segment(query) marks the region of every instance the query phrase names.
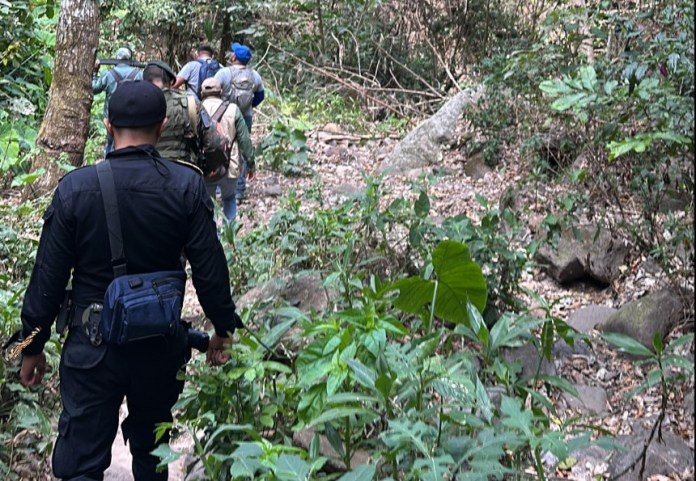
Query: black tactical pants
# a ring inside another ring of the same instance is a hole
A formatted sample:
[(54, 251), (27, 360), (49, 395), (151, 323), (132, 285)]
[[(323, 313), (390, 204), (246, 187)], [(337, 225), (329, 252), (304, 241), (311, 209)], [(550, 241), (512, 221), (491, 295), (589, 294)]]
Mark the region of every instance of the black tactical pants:
[(169, 440), (168, 434), (156, 442), (154, 431), (157, 424), (172, 421), (171, 409), (183, 388), (183, 381), (176, 379), (177, 373), (185, 363), (190, 353), (186, 346), (186, 334), (182, 327), (176, 335), (138, 341), (125, 346), (92, 346), (86, 334), (79, 329), (71, 329), (63, 349), (60, 365), (60, 388), (63, 407), (58, 426), (59, 433), (53, 454), (53, 470), (56, 477), (66, 480), (103, 480), (104, 472), (111, 464), (111, 448), (117, 432), (120, 407), (125, 396), (129, 413), (122, 425), (123, 437), (128, 441), (133, 460), (132, 468), (135, 481), (167, 481), (168, 472), (156, 473), (157, 458), (149, 454), (158, 444)]

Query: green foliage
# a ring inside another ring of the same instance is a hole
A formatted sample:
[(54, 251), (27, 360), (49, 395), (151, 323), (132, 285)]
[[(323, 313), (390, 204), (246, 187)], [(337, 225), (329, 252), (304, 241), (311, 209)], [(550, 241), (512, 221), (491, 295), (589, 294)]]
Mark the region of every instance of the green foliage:
[[(605, 57), (593, 65), (586, 65), (570, 70), (561, 77), (541, 82), (540, 89), (552, 99), (551, 110), (562, 113), (555, 121), (569, 125), (574, 122), (581, 127), (577, 130), (589, 154), (588, 173), (584, 182), (590, 190), (603, 192), (612, 203), (629, 194), (640, 208), (638, 215), (628, 215), (621, 205), (617, 217), (596, 212), (602, 222), (625, 235), (632, 243), (653, 256), (673, 279), (686, 274), (688, 261), (680, 252), (693, 247), (693, 230), (684, 223), (680, 229), (673, 221), (674, 216), (688, 218), (694, 204), (687, 199), (682, 211), (663, 215), (663, 204), (674, 198), (693, 198), (694, 170), (686, 166), (693, 163), (693, 110), (694, 71), (692, 58), (686, 53), (694, 41), (693, 32), (693, 10), (689, 2), (678, 2), (649, 13), (654, 22), (649, 36), (641, 25), (647, 18), (630, 19), (615, 12), (600, 14), (594, 31), (597, 37), (607, 42), (617, 24), (621, 26), (620, 34), (626, 44), (632, 46), (614, 59)], [(673, 230), (668, 236), (662, 236), (668, 223)]]
[(52, 77), (53, 51), (55, 44), (55, 27), (57, 23), (56, 4), (54, 0), (15, 0), (0, 2), (0, 63), (3, 67), (0, 79), (0, 111), (12, 110), (27, 116), (27, 110), (31, 113), (38, 108), (42, 111), (46, 104), (45, 96)]
[(53, 54), (55, 43), (55, 28), (58, 18), (55, 0), (14, 0), (0, 2), (0, 86), (0, 172), (3, 187), (23, 185), (23, 179), (18, 179), (12, 184), (14, 177), (26, 173), (28, 166), (27, 159), (36, 142), (38, 120), (41, 116), (47, 104), (47, 94), (52, 78)]
[[(570, 422), (551, 432), (548, 414), (554, 410), (546, 395), (533, 389), (536, 384), (515, 378), (516, 368), (499, 359), (500, 348), (530, 342), (532, 330), (548, 321), (551, 331), (543, 343), (552, 345), (562, 323), (507, 314), (489, 331), (479, 312), (485, 305), (485, 287), (481, 270), (471, 259), (467, 245), (445, 240), (432, 251), (432, 265), (425, 263), (419, 280), (435, 279), (438, 294), (422, 297), (423, 303), (403, 303), (393, 290), (404, 291), (405, 280), (386, 282), (372, 274), (352, 271), (347, 283), (352, 293), (337, 300), (335, 308), (309, 317), (292, 308), (271, 309), (253, 323), (257, 338), (243, 333), (232, 349), (232, 360), (221, 368), (210, 369), (197, 360), (187, 376), (189, 383), (177, 406), (182, 412), (180, 429), (197, 433), (193, 452), (211, 479), (228, 476), (232, 479), (284, 479), (288, 476), (323, 478), (317, 471), (327, 461), (318, 449), (320, 436), (329, 443), (349, 470), (344, 479), (354, 479), (363, 474), (381, 479), (399, 475), (403, 479), (439, 479), (456, 476), (465, 479), (501, 478), (534, 460), (539, 467), (541, 451), (549, 451), (564, 460), (569, 451), (589, 444), (589, 433)], [(282, 333), (292, 333), (282, 344), (298, 346), (292, 363), (277, 357)], [(308, 450), (289, 446), (290, 437), (311, 428), (312, 441)], [(429, 322), (411, 323), (398, 306), (421, 314), (424, 303), (430, 303)], [(367, 450), (376, 464), (352, 466), (356, 450)], [(431, 321), (442, 318), (465, 322), (450, 332)], [(561, 379), (541, 376), (548, 388), (574, 389)], [(502, 381), (506, 393), (497, 405), (487, 392)], [(325, 286), (340, 286), (340, 269), (326, 277)], [(524, 409), (517, 396), (529, 397), (533, 410)], [(473, 350), (457, 348), (466, 338), (475, 344)], [(168, 448), (157, 454), (165, 461), (175, 456)], [(252, 311), (245, 311), (246, 325), (252, 324)], [(431, 295), (436, 289), (422, 285)]]
[(306, 142), (305, 131), (310, 129), (310, 125), (289, 118), (281, 119), (275, 122), (270, 131), (257, 147), (257, 156), (272, 169), (281, 171), (284, 175), (299, 175), (305, 172), (309, 165), (309, 154)]
[(415, 277), (399, 280), (393, 285), (400, 290), (399, 296), (394, 300), (394, 305), (402, 310), (420, 315), (427, 330), (429, 330), (434, 317), (457, 323), (471, 324), (468, 306), (470, 302), (481, 312), (486, 308), (487, 291), (481, 268), (472, 260), (467, 246), (454, 241), (442, 241), (432, 255), (432, 267), (435, 279), (431, 280)]
[[(18, 383), (18, 363), (3, 356), (0, 362), (0, 471), (6, 479), (20, 479), (20, 474), (12, 469), (20, 460), (44, 458), (51, 453), (52, 425), (50, 417), (51, 408), (55, 406), (57, 399), (49, 389), (46, 393), (28, 390)], [(0, 207), (0, 283), (0, 337), (3, 343), (20, 327), (20, 315), (23, 295), (28, 283), (38, 244), (39, 227), (34, 218), (36, 211), (44, 208), (47, 199), (43, 198), (33, 203), (3, 203)], [(52, 367), (56, 356), (54, 344), (47, 345), (49, 368), (46, 378), (50, 380), (52, 376)]]

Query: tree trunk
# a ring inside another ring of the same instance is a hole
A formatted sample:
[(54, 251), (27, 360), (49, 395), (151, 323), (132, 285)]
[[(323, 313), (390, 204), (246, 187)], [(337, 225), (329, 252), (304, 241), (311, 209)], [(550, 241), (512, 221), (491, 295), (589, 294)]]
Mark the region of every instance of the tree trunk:
[(222, 29), (221, 40), (219, 50), (219, 54), (218, 58), (221, 65), (226, 65), (226, 53), (230, 48), (232, 41), (230, 14), (223, 9), (222, 14)]
[(86, 140), (89, 132), (91, 103), (93, 99), (91, 81), (97, 49), (100, 20), (100, 11), (96, 0), (61, 0), (60, 15), (56, 41), (53, 78), (50, 89), (48, 106), (38, 134), (37, 145), (41, 149), (32, 159), (32, 170), (44, 169), (45, 173), (25, 190), (25, 195), (45, 193), (53, 189), (64, 172), (60, 167), (58, 161), (80, 167), (82, 163)]

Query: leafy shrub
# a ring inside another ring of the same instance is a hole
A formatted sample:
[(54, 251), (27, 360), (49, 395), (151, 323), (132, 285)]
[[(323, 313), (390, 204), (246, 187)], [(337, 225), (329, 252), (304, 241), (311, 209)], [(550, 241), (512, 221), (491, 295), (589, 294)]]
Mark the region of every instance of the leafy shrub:
[[(597, 199), (588, 199), (590, 214), (601, 216), (598, 220), (613, 230), (618, 231), (643, 251), (652, 255), (675, 282), (685, 274), (689, 260), (682, 252), (693, 249), (693, 230), (683, 222), (680, 228), (673, 218), (688, 218), (693, 211), (693, 159), (693, 94), (694, 90), (693, 61), (687, 50), (693, 46), (693, 30), (683, 26), (693, 23), (693, 8), (688, 2), (678, 2), (651, 13), (655, 20), (648, 33), (643, 26), (641, 16), (634, 20), (618, 15), (600, 16), (596, 28), (599, 38), (608, 43), (615, 25), (621, 25), (620, 36), (633, 47), (614, 59), (605, 57), (593, 65), (585, 65), (570, 71), (562, 77), (541, 82), (540, 89), (551, 97), (550, 109), (560, 114), (555, 120), (562, 124), (576, 123), (586, 149), (585, 182), (589, 190), (601, 193), (604, 201), (617, 206), (616, 212), (600, 213), (590, 206)], [(663, 205), (671, 198), (686, 199), (681, 209), (665, 215)], [(637, 215), (630, 215), (627, 200), (639, 207)], [(668, 223), (671, 229), (668, 236), (663, 235)]]
[[(483, 480), (520, 471), (532, 461), (542, 477), (541, 453), (548, 450), (563, 461), (570, 451), (588, 445), (591, 431), (566, 422), (557, 430), (550, 430), (553, 407), (544, 393), (534, 390), (535, 383), (515, 382), (514, 369), (495, 355), (499, 348), (529, 342), (531, 329), (545, 321), (509, 315), (489, 332), (480, 315), (486, 293), (480, 268), (473, 263), (465, 245), (447, 240), (434, 249), (432, 270), (427, 265), (420, 275), (391, 283), (371, 276), (367, 283), (356, 282), (352, 306), (309, 318), (288, 307), (268, 314), (282, 319), (268, 330), (261, 321), (256, 336), (242, 334), (228, 366), (211, 369), (195, 363), (189, 386), (177, 406), (183, 410), (180, 429), (195, 433), (194, 455), (210, 479), (290, 479), (290, 474), (330, 479), (319, 472), (327, 459), (319, 453), (320, 438), (327, 440), (350, 471), (344, 479), (386, 479), (398, 475), (402, 479), (441, 479), (455, 476)], [(299, 350), (291, 363), (274, 361), (277, 339), (293, 325), (302, 327), (294, 337)], [(498, 402), (488, 393), (496, 390), (480, 372), (509, 372)], [(291, 446), (292, 433), (313, 428), (313, 439), (308, 450)], [(353, 454), (359, 450), (368, 450), (374, 462), (366, 465), (353, 465)], [(432, 316), (459, 324), (453, 332), (434, 325)], [(545, 376), (546, 385), (574, 391), (566, 381)], [(163, 446), (158, 454), (166, 461), (180, 455)], [(519, 395), (531, 396), (532, 410), (523, 407)], [(476, 344), (473, 349), (460, 349), (465, 338)], [(550, 322), (550, 344), (557, 334)], [(487, 353), (478, 360), (475, 352)], [(417, 314), (415, 323), (407, 313)]]
[[(29, 474), (23, 471), (17, 471), (17, 466), (37, 464), (51, 452), (51, 411), (56, 407), (57, 399), (55, 391), (49, 389), (44, 392), (31, 391), (18, 383), (19, 360), (9, 360), (4, 355), (0, 361), (0, 472), (12, 479), (19, 479)], [(37, 203), (3, 204), (0, 208), (2, 222), (0, 226), (0, 337), (3, 343), (20, 327), (20, 314), (23, 297), (33, 265), (38, 244), (39, 226), (34, 220), (35, 211), (44, 209), (47, 198), (42, 198)], [(51, 342), (46, 346), (49, 368), (46, 379), (51, 379), (56, 359), (56, 346)]]
[(305, 132), (309, 125), (289, 119), (281, 119), (276, 121), (268, 133), (256, 148), (258, 157), (267, 163), (271, 169), (277, 170), (287, 175), (299, 175), (305, 172), (309, 166), (309, 155), (306, 142)]

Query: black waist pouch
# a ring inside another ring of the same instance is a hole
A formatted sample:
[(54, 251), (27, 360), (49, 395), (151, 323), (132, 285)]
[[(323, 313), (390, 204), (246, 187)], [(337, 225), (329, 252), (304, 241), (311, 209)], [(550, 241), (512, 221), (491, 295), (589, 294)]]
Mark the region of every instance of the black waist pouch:
[(159, 336), (167, 336), (174, 333), (180, 321), (185, 288), (186, 274), (182, 271), (158, 271), (158, 272), (120, 276), (114, 279), (108, 287), (105, 294), (99, 329), (103, 342), (114, 345), (122, 345), (134, 341)]

